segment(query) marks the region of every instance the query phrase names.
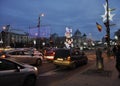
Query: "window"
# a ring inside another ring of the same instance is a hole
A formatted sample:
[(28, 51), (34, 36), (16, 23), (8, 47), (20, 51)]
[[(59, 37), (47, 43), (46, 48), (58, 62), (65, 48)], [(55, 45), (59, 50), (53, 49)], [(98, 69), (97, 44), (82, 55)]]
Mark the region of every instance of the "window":
[(11, 52), (8, 54), (13, 55), (17, 55), (17, 52)]
[(0, 71), (5, 70), (11, 70), (16, 69), (17, 65), (7, 60), (0, 60)]

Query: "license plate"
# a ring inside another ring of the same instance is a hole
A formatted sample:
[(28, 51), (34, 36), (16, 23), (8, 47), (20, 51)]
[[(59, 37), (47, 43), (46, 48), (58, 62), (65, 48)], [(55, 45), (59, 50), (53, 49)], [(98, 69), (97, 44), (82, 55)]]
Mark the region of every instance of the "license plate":
[(57, 58), (57, 60), (63, 61), (63, 59), (61, 58)]

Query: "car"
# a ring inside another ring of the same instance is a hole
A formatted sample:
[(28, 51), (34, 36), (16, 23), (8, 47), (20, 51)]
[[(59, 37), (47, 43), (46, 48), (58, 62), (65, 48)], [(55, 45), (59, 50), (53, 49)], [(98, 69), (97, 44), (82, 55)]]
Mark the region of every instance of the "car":
[(27, 64), (23, 64), (13, 61), (3, 58), (0, 58), (0, 86), (35, 86), (36, 81), (38, 77), (38, 71), (37, 67), (31, 66)]
[(54, 60), (55, 48), (47, 48), (46, 50), (45, 48), (44, 55), (44, 59), (50, 62), (52, 62)]
[(0, 52), (0, 57), (9, 59), (14, 60), (18, 62), (26, 63), (32, 65), (38, 66), (42, 65), (43, 56), (35, 55), (34, 54), (32, 50), (24, 49), (16, 49), (12, 50), (4, 51)]
[(41, 56), (43, 60), (43, 56), (44, 58), (42, 51), (39, 51), (35, 48), (31, 47), (29, 48), (16, 48), (18, 49), (25, 50), (32, 51), (32, 54), (35, 56)]
[(80, 50), (76, 49), (68, 49), (60, 48), (62, 49), (57, 49), (55, 52), (54, 61), (53, 62), (56, 66), (57, 67), (63, 66), (66, 67), (71, 68), (75, 68), (80, 65), (85, 64), (89, 63), (88, 62), (88, 59), (84, 52), (83, 51), (81, 52)]

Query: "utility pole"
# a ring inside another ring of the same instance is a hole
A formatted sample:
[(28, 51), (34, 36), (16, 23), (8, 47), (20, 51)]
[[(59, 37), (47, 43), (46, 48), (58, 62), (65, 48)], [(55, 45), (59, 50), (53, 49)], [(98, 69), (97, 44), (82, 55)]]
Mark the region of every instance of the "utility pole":
[[(112, 22), (112, 16), (113, 18), (114, 14), (110, 14), (111, 10), (112, 11), (116, 9), (111, 9), (109, 8), (109, 4), (108, 0), (106, 0), (106, 3), (107, 4), (103, 5), (105, 9), (105, 13), (106, 14), (102, 15), (104, 24), (106, 27), (106, 33), (105, 37), (107, 44), (107, 56), (110, 57), (110, 46), (111, 48), (110, 43), (110, 25), (111, 27), (110, 23), (110, 19)], [(114, 24), (113, 23), (113, 25), (114, 25)]]
[(107, 56), (110, 57), (110, 32), (109, 19), (109, 5), (108, 0), (106, 0), (107, 6), (106, 11), (107, 9), (107, 14), (106, 25), (106, 29), (107, 41)]

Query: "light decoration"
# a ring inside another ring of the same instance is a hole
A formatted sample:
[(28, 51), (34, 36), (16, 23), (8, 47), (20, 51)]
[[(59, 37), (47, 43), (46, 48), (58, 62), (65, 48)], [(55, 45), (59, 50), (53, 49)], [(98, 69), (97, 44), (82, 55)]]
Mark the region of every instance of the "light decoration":
[[(104, 19), (103, 20), (104, 23), (107, 19), (107, 3), (106, 3), (104, 4), (103, 5), (103, 6), (105, 10), (105, 14), (100, 16)], [(114, 19), (112, 19), (115, 14), (111, 14), (111, 11), (116, 10), (114, 9), (109, 8), (109, 14), (108, 12), (109, 18), (109, 20), (112, 21)]]
[(72, 34), (72, 29), (68, 27), (66, 27), (65, 38), (66, 36), (65, 47), (69, 49), (72, 47), (73, 47), (73, 43)]

